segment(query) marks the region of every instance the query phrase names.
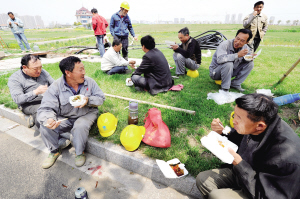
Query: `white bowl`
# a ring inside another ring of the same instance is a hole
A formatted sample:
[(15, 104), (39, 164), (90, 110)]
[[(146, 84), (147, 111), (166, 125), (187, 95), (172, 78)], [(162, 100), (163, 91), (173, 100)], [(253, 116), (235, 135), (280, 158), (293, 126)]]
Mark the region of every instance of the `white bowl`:
[[(69, 101), (72, 106), (80, 106), (84, 104), (85, 102), (84, 96), (85, 97), (84, 95), (77, 95), (69, 97)], [(79, 96), (80, 96), (80, 99), (75, 101), (72, 100), (76, 97)]]
[(245, 55), (244, 58), (246, 61), (252, 61), (253, 60), (253, 56), (251, 55)]

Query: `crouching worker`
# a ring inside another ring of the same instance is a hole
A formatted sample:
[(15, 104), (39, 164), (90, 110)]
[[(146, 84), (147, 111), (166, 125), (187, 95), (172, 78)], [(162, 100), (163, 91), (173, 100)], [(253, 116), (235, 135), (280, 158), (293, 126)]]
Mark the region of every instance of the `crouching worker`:
[[(132, 75), (131, 80), (134, 85), (136, 90), (141, 91), (148, 90), (151, 95), (155, 95), (160, 92), (166, 92), (173, 86), (174, 82), (171, 76), (169, 65), (165, 57), (162, 52), (155, 47), (155, 41), (153, 37), (148, 35), (141, 39), (142, 50), (146, 53), (143, 57), (141, 64), (135, 71)], [(140, 76), (144, 73), (144, 77)]]
[[(61, 153), (61, 149), (59, 146), (59, 142), (62, 133), (69, 132), (71, 133), (70, 137), (72, 144), (75, 148), (75, 165), (79, 167), (84, 165), (86, 158), (84, 152), (90, 129), (92, 125), (97, 118), (98, 112), (98, 106), (102, 105), (105, 99), (104, 94), (93, 79), (85, 76), (85, 69), (83, 64), (79, 58), (71, 56), (62, 60), (59, 65), (61, 72), (62, 70), (63, 75), (51, 85), (45, 94), (40, 107), (38, 110), (38, 120), (41, 124), (40, 130), (43, 141), (50, 152), (48, 158), (43, 162), (42, 167), (45, 169), (52, 166)], [(84, 95), (84, 103), (79, 106), (73, 107), (69, 102), (69, 98), (75, 95)], [(67, 119), (63, 121), (59, 120)]]
[(117, 73), (120, 74), (131, 74), (132, 72), (129, 68), (128, 70), (128, 65), (130, 65), (132, 69), (133, 68), (135, 67), (134, 64), (137, 63), (133, 60), (128, 61), (121, 57), (120, 53), (119, 53), (122, 48), (122, 45), (121, 40), (117, 39), (114, 39), (113, 42), (112, 47), (109, 48), (104, 55), (101, 61), (101, 70), (109, 75), (112, 75)]
[(199, 45), (197, 41), (189, 35), (189, 29), (186, 27), (178, 31), (178, 37), (182, 44), (180, 45), (174, 44), (176, 45), (171, 45), (171, 47), (174, 51), (173, 58), (175, 62), (176, 66), (176, 74), (177, 76), (186, 74), (186, 68), (190, 69), (191, 70), (197, 70), (199, 67), (201, 63), (201, 50)]
[[(240, 85), (245, 81), (247, 77), (250, 73), (254, 66), (253, 61), (245, 61), (244, 56), (251, 52), (250, 48), (247, 44), (252, 37), (251, 31), (247, 29), (241, 29), (237, 31), (235, 39), (223, 41), (217, 48), (217, 49), (213, 56), (212, 61), (209, 68), (210, 73), (210, 77), (214, 80), (222, 80), (221, 87), (222, 90), (227, 92), (230, 88), (230, 87), (238, 90), (242, 92), (246, 91)], [(233, 79), (232, 81), (232, 77), (236, 77)]]
[(8, 80), (8, 85), (13, 101), (17, 104), (19, 108), (24, 114), (29, 115), (27, 121), (27, 125), (29, 129), (36, 124), (37, 129), (38, 129), (40, 125), (36, 120), (37, 111), (40, 106), (43, 96), (43, 94), (47, 91), (48, 87), (55, 81), (46, 70), (42, 69), (42, 65), (39, 57), (31, 54), (26, 54), (28, 55), (23, 56), (21, 60), (21, 68), (10, 76)]
[[(202, 172), (196, 177), (196, 185), (205, 198), (218, 199), (243, 199), (247, 198), (292, 199), (299, 198), (300, 194), (299, 183), (300, 185), (300, 140), (298, 136), (289, 125), (278, 116), (278, 108), (273, 99), (262, 94), (248, 94), (236, 99), (236, 105), (234, 111), (234, 117), (233, 121), (234, 127), (227, 138), (239, 146), (237, 153), (229, 147), (228, 150), (234, 159), (229, 168), (223, 168), (210, 170)], [(215, 118), (211, 124), (212, 130), (222, 135), (223, 127), (220, 127), (220, 120)]]

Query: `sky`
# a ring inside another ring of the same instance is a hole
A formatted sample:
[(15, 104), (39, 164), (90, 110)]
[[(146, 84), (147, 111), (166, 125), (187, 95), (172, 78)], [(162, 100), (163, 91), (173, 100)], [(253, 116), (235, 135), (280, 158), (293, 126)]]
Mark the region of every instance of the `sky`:
[[(220, 21), (224, 23), (226, 14), (236, 14), (243, 13), (243, 18), (248, 14), (253, 13), (253, 5), (257, 0), (181, 0), (128, 0), (130, 7), (129, 15), (132, 21), (133, 20), (141, 21), (139, 20), (156, 21), (160, 20), (167, 21), (174, 21), (174, 18), (185, 18), (185, 21), (195, 20), (198, 21)], [(6, 0), (0, 0), (0, 14), (10, 11), (19, 15), (40, 15), (46, 26), (51, 22), (63, 24), (67, 23), (72, 24), (76, 21), (75, 12), (83, 6), (89, 10), (90, 10), (94, 7), (97, 9), (99, 14), (108, 19), (114, 13), (118, 11), (122, 0), (42, 0), (14, 0), (13, 3), (2, 3)], [(263, 11), (269, 18), (274, 15), (276, 24), (279, 19), (284, 23), (288, 20), (300, 20), (300, 14), (299, 10), (300, 6), (300, 0), (265, 0), (265, 6)]]

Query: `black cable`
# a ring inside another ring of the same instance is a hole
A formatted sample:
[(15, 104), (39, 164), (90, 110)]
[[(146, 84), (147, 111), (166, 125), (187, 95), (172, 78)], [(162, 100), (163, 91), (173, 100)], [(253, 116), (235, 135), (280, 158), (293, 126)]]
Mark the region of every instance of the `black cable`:
[[(211, 49), (209, 50), (214, 50), (218, 47), (220, 43), (227, 39), (223, 34), (217, 31), (211, 30), (203, 33), (194, 37), (194, 38), (199, 44), (201, 50), (206, 50)], [(211, 33), (209, 32), (215, 32), (212, 34), (208, 34), (206, 33)], [(205, 36), (202, 36), (203, 35)]]

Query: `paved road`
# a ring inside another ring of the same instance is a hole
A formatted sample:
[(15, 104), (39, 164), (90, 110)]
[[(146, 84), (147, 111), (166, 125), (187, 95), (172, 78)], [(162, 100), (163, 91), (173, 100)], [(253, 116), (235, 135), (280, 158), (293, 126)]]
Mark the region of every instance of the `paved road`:
[[(96, 198), (111, 199), (166, 199), (170, 198), (175, 199), (186, 199), (191, 198), (170, 188), (108, 162), (98, 158), (90, 154), (87, 154), (87, 162), (83, 167), (77, 168), (74, 164), (74, 150), (71, 146), (63, 150), (62, 154), (51, 168), (46, 170), (41, 168), (41, 163), (48, 155), (47, 150), (42, 142), (39, 134), (34, 133), (34, 129), (29, 129), (14, 122), (2, 117), (0, 117), (0, 179), (0, 199), (24, 198), (37, 199), (46, 198), (75, 198), (74, 191), (79, 187), (83, 187), (87, 190), (90, 199)], [(95, 187), (98, 180), (97, 188)], [(96, 170), (97, 166), (100, 169)]]

